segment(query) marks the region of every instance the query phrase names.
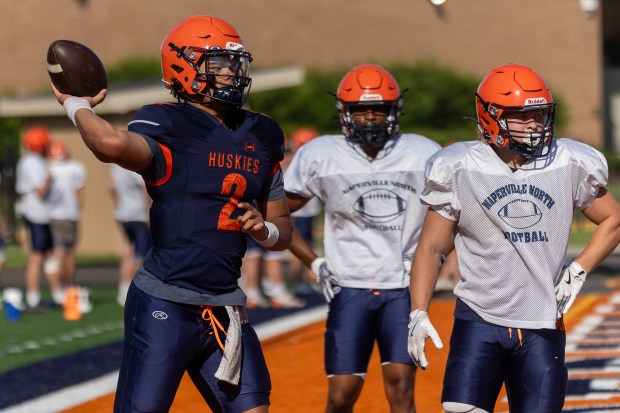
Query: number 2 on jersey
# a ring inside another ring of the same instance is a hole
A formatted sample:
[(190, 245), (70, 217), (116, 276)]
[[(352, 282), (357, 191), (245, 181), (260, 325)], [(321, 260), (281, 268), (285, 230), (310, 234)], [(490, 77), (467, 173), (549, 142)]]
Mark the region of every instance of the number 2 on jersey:
[(218, 220), (218, 224), (217, 228), (222, 230), (237, 231), (241, 229), (240, 225), (236, 219), (231, 218), (231, 216), (238, 205), (239, 201), (245, 192), (247, 184), (246, 180), (242, 175), (235, 173), (230, 173), (223, 179), (221, 194), (229, 196), (230, 200), (225, 204), (220, 213)]

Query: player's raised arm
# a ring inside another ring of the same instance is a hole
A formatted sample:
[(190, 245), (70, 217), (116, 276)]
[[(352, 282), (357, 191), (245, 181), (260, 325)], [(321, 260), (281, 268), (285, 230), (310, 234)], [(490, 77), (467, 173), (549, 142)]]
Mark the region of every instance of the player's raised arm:
[(111, 124), (95, 114), (92, 108), (104, 101), (107, 91), (107, 78), (104, 66), (95, 53), (80, 43), (64, 40), (54, 42), (49, 46), (47, 59), (48, 71), (52, 84), (52, 89), (58, 101), (65, 109), (69, 118), (78, 128), (85, 143), (100, 161), (117, 163), (127, 169), (138, 171), (144, 169), (151, 160), (151, 151), (145, 140), (138, 135), (124, 130), (117, 129)]
[(94, 97), (81, 98), (61, 93), (52, 85), (53, 90), (59, 103), (63, 105), (69, 117), (76, 125), (84, 142), (97, 158), (103, 162), (116, 163), (129, 170), (138, 171), (144, 169), (150, 161), (152, 156), (150, 148), (144, 139), (138, 134), (116, 128), (110, 123), (95, 114), (91, 108), (104, 101), (107, 90), (103, 90)]

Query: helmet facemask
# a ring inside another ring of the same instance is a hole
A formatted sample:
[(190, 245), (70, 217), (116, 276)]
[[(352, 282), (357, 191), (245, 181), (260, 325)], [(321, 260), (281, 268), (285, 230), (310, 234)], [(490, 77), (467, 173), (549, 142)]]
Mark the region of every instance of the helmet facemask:
[[(196, 103), (205, 104), (216, 102), (235, 107), (241, 107), (247, 99), (251, 85), (251, 79), (249, 75), (249, 67), (252, 60), (250, 53), (242, 49), (238, 50), (215, 48), (207, 49), (192, 47), (179, 47), (170, 42), (170, 47), (177, 52), (177, 57), (181, 58), (196, 72), (191, 84), (191, 93), (184, 88), (180, 81), (170, 85), (177, 97), (185, 99)], [(181, 66), (175, 67), (180, 76), (185, 75)]]
[[(505, 148), (526, 158), (546, 156), (552, 141), (554, 133), (554, 122), (556, 103), (550, 103), (513, 107), (505, 107), (485, 101), (476, 93), (476, 98), (484, 110), (484, 114), (479, 117), (479, 126), (485, 139), (500, 147)], [(543, 112), (542, 129), (538, 131), (522, 131), (510, 128), (507, 116), (515, 114), (525, 114), (529, 112)]]
[[(338, 111), (343, 133), (350, 141), (359, 145), (364, 149), (381, 149), (385, 146), (386, 142), (398, 133), (399, 129), (399, 117), (402, 104), (402, 99), (395, 101), (375, 101), (347, 102), (340, 100), (335, 101)], [(354, 121), (352, 113), (369, 109), (378, 110), (380, 107), (386, 115), (385, 123), (367, 122), (361, 125), (357, 125)]]

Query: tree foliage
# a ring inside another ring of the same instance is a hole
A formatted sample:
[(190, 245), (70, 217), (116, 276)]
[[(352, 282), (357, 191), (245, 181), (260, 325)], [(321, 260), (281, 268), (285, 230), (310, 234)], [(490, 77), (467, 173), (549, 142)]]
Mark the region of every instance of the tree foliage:
[[(397, 65), (385, 66), (396, 78), (401, 88), (405, 102), (401, 119), (401, 131), (423, 133), (441, 141), (457, 140), (448, 131), (463, 131), (468, 139), (475, 138), (475, 124), (466, 122), (462, 117), (474, 115), (473, 95), (478, 83), (476, 79), (449, 69), (425, 62), (412, 65)], [(340, 127), (337, 117), (334, 94), (340, 80), (347, 70), (330, 71), (308, 70), (305, 82), (301, 85), (289, 88), (250, 94), (248, 104), (252, 109), (267, 114), (279, 122), (287, 134), (299, 126), (311, 126), (323, 133), (338, 133)]]

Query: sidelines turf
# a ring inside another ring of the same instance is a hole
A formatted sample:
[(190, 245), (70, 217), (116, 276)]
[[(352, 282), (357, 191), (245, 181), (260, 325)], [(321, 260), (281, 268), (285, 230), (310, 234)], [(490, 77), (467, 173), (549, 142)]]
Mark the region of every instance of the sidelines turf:
[[(93, 309), (89, 314), (84, 314), (80, 320), (72, 321), (64, 321), (62, 308), (50, 308), (40, 312), (23, 312), (20, 321), (10, 322), (6, 320), (4, 308), (1, 312), (0, 327), (0, 373), (36, 362), (73, 353), (78, 351), (121, 340), (123, 333), (123, 309), (116, 303), (116, 287), (108, 286), (98, 286), (91, 289), (91, 298), (93, 302)], [(43, 302), (49, 302), (49, 293), (43, 295)]]

